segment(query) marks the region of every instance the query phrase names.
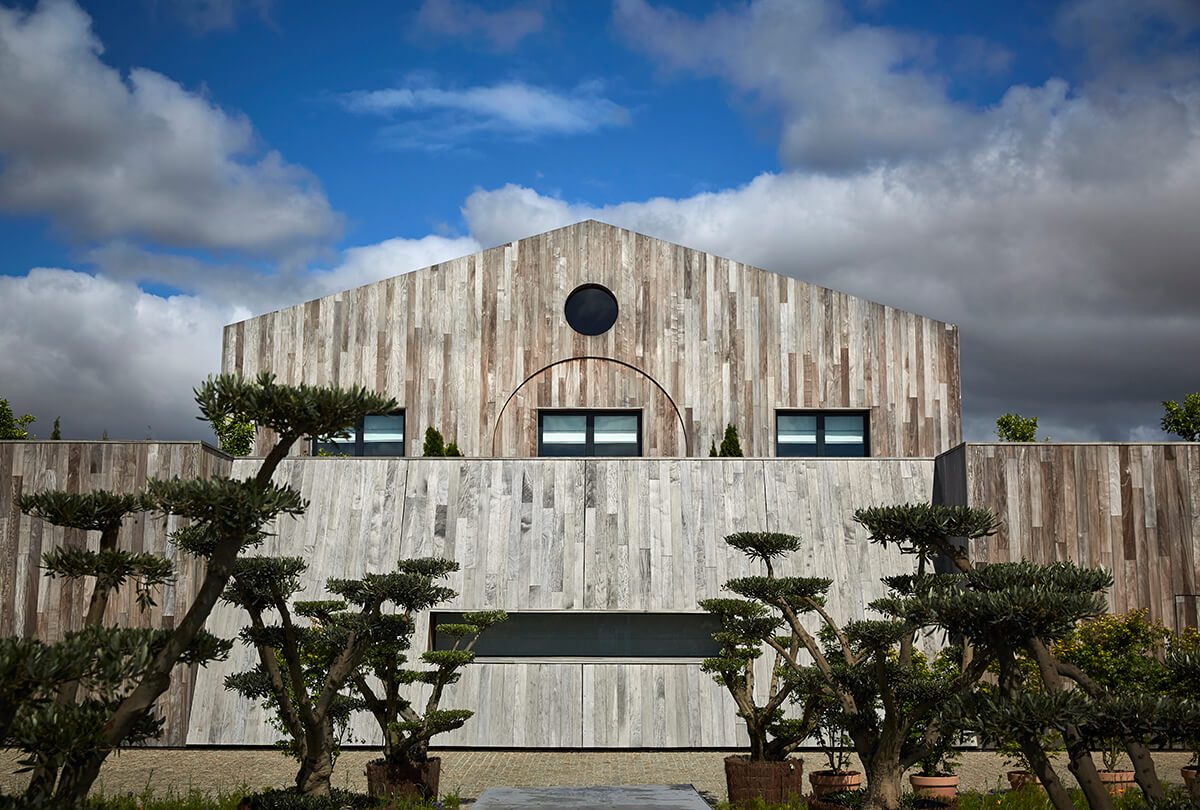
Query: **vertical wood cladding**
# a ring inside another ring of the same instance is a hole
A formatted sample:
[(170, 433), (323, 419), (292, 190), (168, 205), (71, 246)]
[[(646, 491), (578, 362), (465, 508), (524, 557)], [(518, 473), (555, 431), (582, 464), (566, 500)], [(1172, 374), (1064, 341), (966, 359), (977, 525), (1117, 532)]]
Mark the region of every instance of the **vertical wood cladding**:
[[(284, 381), (344, 385), (359, 384), (397, 398), (408, 411), (408, 451), (417, 455), (425, 427), (436, 426), (469, 456), (526, 457), (536, 455), (536, 410), (545, 407), (642, 407), (647, 456), (701, 456), (729, 421), (738, 426), (747, 455), (774, 456), (774, 410), (781, 408), (870, 408), (873, 456), (933, 456), (956, 445), (961, 437), (957, 331), (954, 326), (598, 222), (587, 221), (228, 326), (225, 332), (223, 370), (250, 375), (268, 369)], [(564, 320), (563, 305), (570, 292), (584, 283), (600, 283), (614, 292), (621, 312), (612, 330), (594, 338), (575, 333)]]
[[(796, 532), (806, 545), (781, 568), (781, 573), (833, 578), (829, 609), (845, 618), (863, 618), (867, 602), (883, 594), (880, 577), (912, 570), (912, 561), (893, 549), (871, 548), (850, 514), (861, 505), (927, 500), (932, 487), (932, 460), (808, 459), (596, 459), (286, 459), (275, 479), (298, 487), (313, 503), (304, 517), (281, 519), (260, 553), (302, 555), (309, 563), (303, 599), (323, 598), (325, 580), (385, 570), (400, 557), (435, 555), (456, 559), (462, 567), (446, 583), (460, 593), (444, 610), (476, 609), (699, 612), (698, 599), (718, 595), (725, 580), (757, 571), (744, 557), (721, 540), (734, 531), (759, 529)], [(446, 706), (468, 706), (478, 713), (464, 728), (438, 739), (444, 745), (543, 747), (670, 747), (746, 745), (745, 734), (727, 694), (690, 659), (490, 659), (467, 668), (460, 682), (449, 688)], [(225, 675), (253, 664), (251, 651), (239, 644), (228, 660), (200, 671), (188, 740), (190, 744), (269, 745), (277, 736), (260, 705), (222, 688)], [(209, 619), (209, 630), (224, 637), (234, 637), (245, 622), (244, 613), (220, 604)], [(379, 736), (369, 717), (360, 716), (351, 724), (354, 737), (373, 742)], [(419, 648), (428, 640), (427, 617), (421, 617), (414, 638)], [(236, 461), (233, 475), (250, 473), (254, 462)], [(770, 681), (764, 656), (761, 684)]]
[(1110, 608), (1118, 613), (1142, 607), (1169, 627), (1196, 626), (1200, 579), (1200, 444), (1169, 443), (1161, 444), (970, 444), (965, 447), (968, 503), (993, 508), (1005, 525), (998, 535), (973, 543), (972, 556), (982, 562), (1029, 560), (1041, 563), (1064, 560), (1111, 570), (1115, 581), (1109, 595)]
[[(6, 573), (0, 580), (0, 634), (37, 637), (50, 642), (82, 626), (92, 583), (45, 577), (41, 565), (41, 554), (59, 545), (98, 547), (99, 533), (57, 527), (21, 513), (18, 503), (20, 496), (59, 488), (76, 494), (101, 489), (119, 492), (143, 492), (148, 478), (204, 478), (229, 472), (230, 459), (198, 443), (102, 442), (0, 442), (0, 562)], [(156, 597), (157, 604), (143, 612), (137, 608), (134, 588), (125, 587), (110, 597), (105, 620), (125, 626), (170, 628), (188, 607), (203, 575), (203, 564), (167, 543), (166, 535), (183, 524), (176, 518), (164, 518), (141, 514), (127, 520), (117, 541), (123, 549), (161, 553), (176, 564), (176, 577)], [(158, 745), (182, 745), (185, 741), (197, 667), (180, 666), (173, 673), (171, 686), (159, 703), (166, 724)]]

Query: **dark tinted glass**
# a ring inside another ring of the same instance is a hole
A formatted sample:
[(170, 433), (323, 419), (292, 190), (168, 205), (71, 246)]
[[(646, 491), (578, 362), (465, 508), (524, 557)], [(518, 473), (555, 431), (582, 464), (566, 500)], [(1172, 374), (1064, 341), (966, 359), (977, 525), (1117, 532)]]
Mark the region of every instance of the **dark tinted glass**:
[(613, 294), (605, 287), (589, 283), (578, 288), (569, 295), (565, 303), (564, 314), (569, 325), (576, 331), (582, 334), (592, 336), (603, 334), (613, 326), (618, 314), (618, 304)]
[[(480, 638), (474, 650), (480, 656), (505, 657), (610, 657), (699, 658), (719, 655), (720, 648), (711, 635), (721, 629), (720, 621), (710, 614), (636, 613), (517, 613), (509, 613), (508, 620), (487, 630)], [(436, 649), (451, 649), (455, 638), (436, 632), (437, 624), (461, 622), (462, 613), (436, 613), (433, 617), (435, 627), (434, 644)]]

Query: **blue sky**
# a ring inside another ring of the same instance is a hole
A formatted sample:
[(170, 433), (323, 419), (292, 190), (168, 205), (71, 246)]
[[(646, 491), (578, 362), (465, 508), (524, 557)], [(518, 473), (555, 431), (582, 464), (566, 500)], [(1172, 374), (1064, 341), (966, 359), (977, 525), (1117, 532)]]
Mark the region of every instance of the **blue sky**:
[(1155, 438), (1160, 401), (1200, 387), (1195, 371), (1159, 349), (1200, 345), (1195, 222), (1200, 221), (1200, 8), (1186, 0), (980, 3), (806, 0), (738, 2), (475, 0), (337, 4), (255, 0), (146, 0), (0, 4), (0, 395), (48, 422), (62, 414), (65, 435), (195, 436), (189, 385), (218, 366), (221, 323), (592, 216), (960, 324), (968, 437), (985, 439), (998, 412), (1015, 409), (1037, 414), (1054, 438)]

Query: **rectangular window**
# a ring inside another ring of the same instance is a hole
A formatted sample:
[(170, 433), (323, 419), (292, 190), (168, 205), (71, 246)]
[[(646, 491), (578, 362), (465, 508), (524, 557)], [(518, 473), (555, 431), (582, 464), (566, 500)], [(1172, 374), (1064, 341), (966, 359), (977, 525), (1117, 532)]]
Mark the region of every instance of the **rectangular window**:
[[(508, 620), (489, 629), (481, 636), (474, 650), (481, 657), (526, 658), (583, 657), (594, 658), (702, 658), (718, 655), (721, 646), (711, 637), (721, 629), (719, 619), (707, 613), (667, 613), (583, 612), (510, 612)], [(436, 612), (431, 617), (433, 649), (451, 649), (455, 641), (453, 637), (438, 632), (438, 625), (462, 622), (462, 613)]]
[(641, 456), (641, 414), (637, 411), (620, 412), (612, 411), (540, 411), (539, 416), (539, 432), (538, 455), (543, 457), (606, 456)]
[(332, 438), (314, 439), (312, 445), (312, 455), (359, 456), (405, 456), (405, 415), (403, 411), (398, 411), (391, 414), (368, 415), (359, 420), (350, 432), (350, 436), (346, 438)]
[(777, 415), (777, 432), (776, 455), (782, 457), (864, 457), (869, 455), (869, 421), (867, 412), (793, 412), (779, 411)]

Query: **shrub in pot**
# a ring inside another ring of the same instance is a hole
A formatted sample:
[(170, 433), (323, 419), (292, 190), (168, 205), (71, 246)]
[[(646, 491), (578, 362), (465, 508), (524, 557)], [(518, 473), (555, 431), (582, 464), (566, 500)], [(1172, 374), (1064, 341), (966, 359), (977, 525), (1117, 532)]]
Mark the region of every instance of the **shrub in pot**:
[(820, 800), (840, 794), (852, 793), (861, 790), (863, 778), (861, 771), (849, 770), (851, 740), (845, 732), (844, 720), (837, 705), (829, 705), (820, 715), (814, 733), (828, 767), (809, 774), (813, 800)]
[[(925, 798), (951, 800), (958, 794), (959, 777), (954, 772), (960, 756), (956, 746), (961, 739), (962, 729), (957, 716), (949, 711), (937, 715), (925, 716), (913, 725), (911, 734), (916, 738), (931, 740), (927, 753), (920, 759), (918, 771), (908, 776), (915, 795)], [(913, 699), (920, 699), (940, 692), (944, 685), (952, 682), (959, 675), (962, 652), (957, 646), (938, 651), (931, 663), (919, 650), (913, 653), (914, 668), (924, 669), (926, 691)]]

